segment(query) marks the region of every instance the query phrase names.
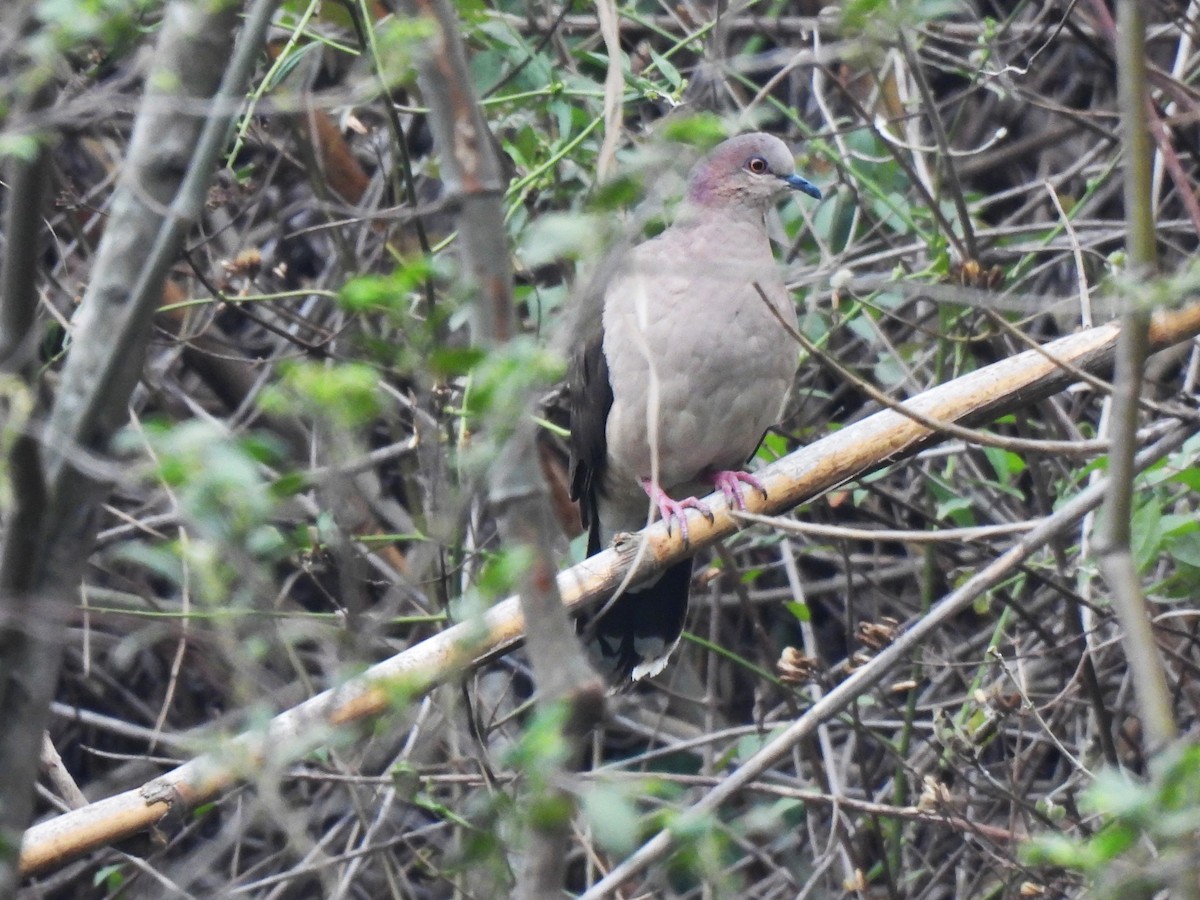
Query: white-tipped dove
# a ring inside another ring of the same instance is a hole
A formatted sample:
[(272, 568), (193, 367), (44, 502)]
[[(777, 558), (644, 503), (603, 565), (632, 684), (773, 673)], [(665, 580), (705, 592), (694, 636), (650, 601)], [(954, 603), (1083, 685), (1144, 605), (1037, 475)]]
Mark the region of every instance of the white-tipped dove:
[[(619, 532), (640, 530), (655, 512), (687, 537), (687, 509), (712, 517), (697, 495), (719, 488), (733, 507), (744, 508), (742, 485), (766, 493), (759, 481), (742, 469), (771, 425), (777, 422), (795, 372), (798, 350), (779, 320), (795, 326), (795, 310), (771, 250), (765, 217), (775, 201), (793, 189), (820, 199), (819, 189), (795, 174), (793, 156), (781, 139), (755, 132), (724, 141), (692, 168), (685, 200), (676, 221), (659, 235), (629, 250), (604, 290), (600, 333), (585, 337), (575, 356), (569, 386), (571, 418), (571, 489), (589, 533), (589, 554), (599, 552)], [(683, 629), (692, 569), (690, 558), (672, 567), (650, 583), (637, 584), (581, 626), (593, 664), (617, 686), (661, 672)]]

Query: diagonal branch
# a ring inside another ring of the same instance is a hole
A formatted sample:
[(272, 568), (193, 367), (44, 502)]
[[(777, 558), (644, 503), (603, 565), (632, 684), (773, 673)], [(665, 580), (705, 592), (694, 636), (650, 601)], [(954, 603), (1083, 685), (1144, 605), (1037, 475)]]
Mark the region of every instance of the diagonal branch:
[[(265, 728), (243, 734), (221, 750), (198, 757), (143, 786), (62, 815), (29, 829), (23, 848), (21, 869), (28, 874), (51, 870), (87, 852), (151, 827), (174, 809), (188, 808), (218, 796), (269, 759), (278, 766), (323, 744), (331, 728), (383, 714), (396, 706), (398, 696), (412, 698), (481, 661), (507, 652), (522, 642), (524, 624), (516, 597), (498, 604), (479, 619), (463, 622), (367, 670), (364, 674), (278, 715)], [(933, 389), (904, 404), (933, 419), (975, 424), (1004, 414), (1068, 387), (1075, 378), (1050, 362), (1050, 355), (1091, 372), (1105, 372), (1111, 366), (1120, 327), (1108, 324), (1054, 341), (1042, 350), (1026, 351)], [(941, 436), (908, 415), (887, 409), (793, 453), (757, 473), (769, 493), (766, 501), (753, 493), (746, 498), (750, 512), (778, 514), (891, 461), (912, 455)], [(633, 577), (642, 579), (738, 530), (719, 492), (707, 499), (715, 520), (690, 523), (691, 550), (661, 522), (559, 574), (557, 584), (565, 606), (575, 612), (601, 600), (624, 579), (631, 560), (639, 556), (639, 539), (647, 542)], [(1199, 305), (1155, 317), (1150, 333), (1151, 349), (1162, 349), (1200, 334)]]

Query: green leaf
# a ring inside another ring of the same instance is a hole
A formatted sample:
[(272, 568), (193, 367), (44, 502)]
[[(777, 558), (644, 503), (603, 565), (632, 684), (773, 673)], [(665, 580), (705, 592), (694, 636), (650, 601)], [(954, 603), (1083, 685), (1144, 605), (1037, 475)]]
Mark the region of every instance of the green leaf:
[(682, 83), (682, 77), (674, 65), (665, 57), (656, 52), (652, 47), (648, 48), (655, 67), (661, 72), (663, 76), (674, 90), (678, 90)]
[(451, 378), (466, 374), (486, 357), (486, 351), (478, 347), (444, 347), (433, 350), (429, 357), (430, 366), (433, 372), (443, 378)]
[(525, 798), (524, 806), (527, 818), (533, 827), (542, 830), (556, 830), (565, 826), (570, 822), (573, 811), (573, 804), (569, 796), (559, 791), (540, 791), (533, 796)]
[(514, 592), (520, 578), (533, 563), (533, 551), (530, 547), (522, 545), (510, 548), (489, 557), (480, 573), (477, 586), (485, 595), (494, 599), (504, 597)]
[(1190, 467), (1177, 472), (1172, 476), (1172, 480), (1182, 484), (1195, 491), (1200, 491), (1200, 468), (1194, 467)]
[(642, 196), (642, 186), (640, 180), (630, 173), (624, 173), (615, 176), (596, 187), (591, 199), (592, 206), (599, 210), (609, 210), (618, 209), (630, 206), (637, 202)]
[(308, 478), (301, 472), (289, 472), (282, 475), (270, 484), (271, 495), (278, 499), (283, 499), (297, 495), (307, 489), (309, 482)]
[(1194, 531), (1180, 535), (1169, 541), (1167, 546), (1169, 555), (1177, 561), (1193, 567), (1200, 568), (1200, 532)]
[(1158, 556), (1162, 542), (1162, 510), (1160, 502), (1156, 498), (1152, 498), (1144, 504), (1134, 513), (1131, 522), (1131, 550), (1139, 571), (1145, 571)]
[(579, 798), (585, 816), (597, 841), (610, 852), (622, 856), (629, 855), (637, 844), (640, 832), (640, 817), (636, 807), (621, 786), (602, 783), (596, 783), (583, 790)]
[(39, 150), (40, 144), (36, 137), (26, 134), (10, 134), (8, 135), (0, 135), (0, 158), (11, 157), (26, 162), (30, 162), (36, 157)]
[(810, 622), (812, 614), (810, 609), (805, 602), (787, 601), (784, 605), (786, 609), (790, 612), (801, 622)]
[(291, 413), (296, 411), (314, 413), (347, 428), (362, 425), (378, 416), (381, 406), (381, 398), (378, 386), (379, 376), (375, 369), (363, 363), (346, 363), (331, 365), (325, 363), (292, 361), (281, 365), (281, 383), (264, 390), (260, 398), (260, 407), (269, 412)]
[(111, 892), (116, 892), (123, 886), (125, 879), (122, 869), (122, 863), (99, 867), (92, 876), (92, 883), (95, 888), (102, 885)]
[(363, 276), (347, 282), (338, 293), (337, 300), (342, 307), (353, 313), (362, 313), (382, 311), (397, 313), (403, 313), (407, 311), (412, 293), (433, 274), (431, 261), (422, 257), (405, 263), (389, 275)]
[(1088, 862), (1090, 866), (1095, 866), (1110, 862), (1118, 857), (1131, 847), (1138, 838), (1136, 830), (1123, 824), (1113, 824), (1096, 834), (1088, 844), (1091, 858)]
[(972, 509), (972, 503), (970, 499), (963, 497), (953, 497), (939, 503), (935, 510), (935, 518), (939, 521), (953, 518), (957, 513), (968, 511)]
[(1019, 475), (1024, 472), (1027, 466), (1024, 460), (1017, 454), (1010, 451), (995, 447), (984, 447), (983, 451), (989, 462), (998, 480), (1003, 484), (1008, 484)]
[(1068, 869), (1077, 869), (1082, 868), (1087, 855), (1077, 843), (1065, 835), (1051, 834), (1043, 834), (1038, 836), (1022, 848), (1021, 855), (1026, 862), (1035, 865), (1048, 865)]
[(756, 457), (768, 463), (780, 459), (789, 452), (788, 440), (785, 436), (771, 430), (764, 437), (759, 447)]
[(728, 136), (728, 125), (717, 115), (710, 113), (699, 113), (692, 115), (670, 117), (663, 122), (659, 130), (664, 140), (692, 145), (706, 149), (715, 145)]

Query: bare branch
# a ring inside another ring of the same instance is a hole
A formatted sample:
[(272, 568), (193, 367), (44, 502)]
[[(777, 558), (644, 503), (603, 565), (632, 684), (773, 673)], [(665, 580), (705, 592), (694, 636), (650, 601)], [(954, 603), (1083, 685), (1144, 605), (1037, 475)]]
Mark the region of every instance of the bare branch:
[[(55, 868), (87, 852), (150, 827), (176, 808), (187, 808), (212, 799), (235, 784), (253, 766), (285, 764), (321, 744), (330, 728), (382, 714), (393, 708), (398, 693), (413, 697), (457, 675), (476, 661), (509, 651), (522, 641), (524, 624), (518, 600), (512, 597), (489, 610), (480, 621), (465, 621), (367, 670), (362, 675), (277, 716), (264, 730), (245, 733), (226, 749), (197, 758), (138, 789), (111, 797), (30, 828), (22, 852), (22, 872), (35, 873)], [(910, 417), (888, 410), (871, 416), (780, 460), (759, 473), (770, 498), (746, 497), (753, 513), (778, 514), (879, 466), (912, 453), (937, 437)], [(1032, 350), (950, 382), (908, 402), (924, 415), (951, 421), (986, 407), (986, 416), (999, 416), (1018, 403), (1059, 390), (1071, 381), (1046, 360), (1049, 354), (1095, 372), (1111, 365), (1120, 328), (1110, 324), (1052, 342), (1044, 353)], [(560, 574), (556, 582), (566, 608), (577, 611), (598, 602), (624, 580), (629, 562), (638, 556), (638, 540), (648, 543), (635, 576), (642, 579), (687, 555), (677, 530), (673, 538), (660, 522), (619, 547), (605, 551)], [(1151, 345), (1158, 350), (1200, 334), (1200, 305), (1157, 317), (1151, 331)], [(692, 551), (738, 530), (719, 493), (707, 499), (716, 516), (713, 524), (698, 519), (691, 530)], [(827, 705), (846, 701), (846, 692), (827, 696)], [(1045, 541), (1043, 531), (1027, 534), (1023, 542)], [(1062, 522), (1056, 519), (1046, 527), (1060, 528)], [(899, 657), (889, 655), (889, 667)], [(857, 682), (864, 689), (873, 682)]]
[[(1113, 447), (1109, 455), (1110, 489), (1096, 532), (1096, 552), (1113, 597), (1113, 604), (1123, 628), (1123, 638), (1146, 727), (1148, 749), (1157, 752), (1178, 735), (1163, 664), (1150, 626), (1149, 613), (1130, 546), (1133, 510), (1135, 435), (1144, 367), (1148, 350), (1150, 314), (1141, 296), (1128, 296), (1117, 348), (1110, 428)], [(1130, 270), (1138, 278), (1152, 278), (1156, 268), (1156, 239), (1152, 204), (1150, 143), (1146, 112), (1148, 99), (1145, 65), (1145, 19), (1139, 0), (1119, 0), (1120, 21), (1117, 36), (1125, 171), (1124, 184)]]

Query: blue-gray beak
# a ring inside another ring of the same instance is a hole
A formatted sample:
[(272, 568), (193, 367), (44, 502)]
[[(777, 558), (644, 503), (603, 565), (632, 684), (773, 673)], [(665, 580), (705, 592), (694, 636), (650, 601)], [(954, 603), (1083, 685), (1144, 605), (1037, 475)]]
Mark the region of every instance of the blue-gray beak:
[(819, 201), (822, 197), (820, 189), (810, 182), (798, 175), (793, 174), (786, 176), (780, 176), (781, 180), (785, 182), (791, 188), (802, 192)]

